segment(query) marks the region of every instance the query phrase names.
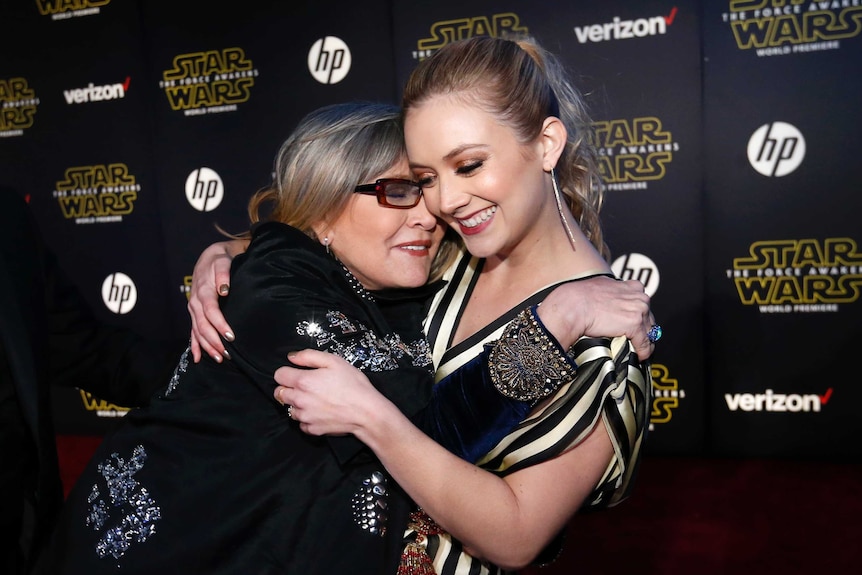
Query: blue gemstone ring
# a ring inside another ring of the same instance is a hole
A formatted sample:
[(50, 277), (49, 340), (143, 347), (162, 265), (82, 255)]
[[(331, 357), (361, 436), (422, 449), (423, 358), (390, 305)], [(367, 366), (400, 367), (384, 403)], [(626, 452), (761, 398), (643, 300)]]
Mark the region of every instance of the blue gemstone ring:
[(647, 337), (651, 343), (655, 343), (661, 339), (662, 335), (662, 329), (660, 325), (654, 324), (647, 333)]

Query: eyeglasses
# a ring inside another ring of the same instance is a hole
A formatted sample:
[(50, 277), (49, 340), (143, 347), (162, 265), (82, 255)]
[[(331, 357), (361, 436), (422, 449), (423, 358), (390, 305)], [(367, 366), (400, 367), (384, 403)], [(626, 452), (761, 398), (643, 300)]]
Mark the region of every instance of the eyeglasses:
[(419, 184), (411, 180), (390, 178), (386, 179), (378, 179), (375, 183), (358, 185), (353, 192), (370, 195), (376, 195), (379, 206), (398, 209), (408, 209), (417, 205), (422, 197), (422, 189)]

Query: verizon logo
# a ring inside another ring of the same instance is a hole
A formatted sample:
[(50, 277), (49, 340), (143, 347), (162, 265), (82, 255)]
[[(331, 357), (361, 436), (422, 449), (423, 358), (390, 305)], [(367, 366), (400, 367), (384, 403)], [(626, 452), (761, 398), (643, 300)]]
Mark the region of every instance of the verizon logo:
[(120, 83), (97, 86), (91, 83), (86, 87), (77, 89), (67, 90), (63, 91), (67, 104), (81, 104), (91, 102), (105, 101), (124, 98), (129, 86), (131, 78), (127, 77), (124, 83)]
[(579, 42), (583, 44), (590, 42), (599, 42), (615, 40), (638, 38), (665, 34), (668, 26), (672, 24), (678, 12), (678, 8), (674, 6), (667, 16), (657, 16), (632, 20), (623, 20), (618, 17), (614, 17), (613, 21), (608, 23), (574, 27), (574, 31)]
[(827, 404), (833, 393), (833, 389), (829, 387), (823, 395), (813, 394), (800, 395), (794, 394), (774, 393), (771, 389), (767, 389), (764, 393), (724, 394), (725, 400), (730, 411), (743, 411), (750, 412), (755, 411), (778, 412), (820, 412), (823, 405)]

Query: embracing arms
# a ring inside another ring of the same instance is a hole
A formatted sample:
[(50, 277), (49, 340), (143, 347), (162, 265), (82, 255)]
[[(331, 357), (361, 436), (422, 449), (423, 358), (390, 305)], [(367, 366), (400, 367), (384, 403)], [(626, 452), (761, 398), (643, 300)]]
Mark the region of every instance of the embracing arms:
[[(600, 337), (610, 334), (626, 336), (632, 343), (640, 359), (645, 362), (654, 352), (654, 343), (648, 339), (647, 333), (655, 321), (650, 308), (650, 299), (641, 283), (635, 280), (618, 281), (607, 277), (597, 277), (586, 281), (567, 283), (553, 290), (545, 299), (537, 315), (563, 347), (568, 347), (582, 335)], [(203, 251), (195, 266), (188, 309), (192, 318), (191, 348), (194, 360), (198, 362), (203, 352), (221, 362), (225, 350), (220, 334), (229, 341), (234, 337), (231, 328), (219, 310), (218, 297), (229, 293), (231, 259), (246, 249), (248, 242), (242, 239), (214, 243)]]
[[(451, 454), (420, 430), (392, 404), (375, 391), (366, 378), (335, 356), (309, 350), (290, 354), (292, 364), (321, 369), (309, 371), (286, 367), (275, 372), (281, 386), (276, 392), (277, 399), (293, 406), (292, 416), (300, 422), (304, 431), (314, 434), (353, 434), (373, 449), (392, 475), (431, 516), (476, 554), (505, 567), (516, 568), (528, 564), (577, 511), (609, 467), (615, 448), (605, 425), (597, 425), (598, 413), (588, 418), (572, 449), (537, 465), (527, 466), (502, 478)], [(549, 295), (537, 311), (540, 319), (565, 348), (585, 332), (630, 334), (630, 339), (642, 338), (638, 354), (650, 355), (653, 347), (644, 334), (653, 322), (646, 295), (638, 282), (620, 282), (607, 277), (563, 285)], [(201, 315), (195, 325), (203, 349), (218, 356), (220, 339), (208, 340), (207, 334), (230, 331), (223, 319), (216, 318), (211, 324)], [(210, 278), (196, 278), (191, 290), (206, 289), (226, 281), (226, 275), (209, 265)], [(626, 360), (637, 364), (636, 353), (629, 353)], [(572, 299), (585, 303), (571, 306)], [(615, 373), (627, 374), (624, 366)]]
[[(292, 363), (318, 369), (279, 368), (275, 376), (283, 388), (275, 392), (280, 401), (291, 404), (302, 429), (311, 434), (352, 433), (373, 449), (392, 476), (433, 519), (466, 546), (470, 553), (512, 570), (528, 565), (584, 503), (594, 504), (599, 491), (600, 503), (614, 503), (627, 491), (631, 470), (636, 466), (640, 441), (646, 421), (647, 380), (633, 351), (621, 337), (607, 345), (597, 340), (582, 340), (576, 347), (580, 366), (577, 384), (554, 397), (550, 405), (542, 405), (512, 435), (513, 443), (528, 440), (516, 448), (496, 448), (482, 465), (497, 470), (493, 473), (453, 456), (421, 432), (370, 389), (360, 374), (347, 370), (341, 361), (307, 350), (291, 354)], [(633, 418), (619, 417), (631, 407)], [(498, 450), (507, 455), (498, 459)]]

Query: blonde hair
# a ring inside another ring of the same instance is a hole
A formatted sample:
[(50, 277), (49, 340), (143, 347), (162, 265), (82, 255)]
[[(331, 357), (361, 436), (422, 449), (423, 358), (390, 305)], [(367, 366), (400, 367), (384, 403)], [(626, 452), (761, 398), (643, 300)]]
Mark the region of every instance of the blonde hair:
[(565, 148), (555, 168), (562, 193), (566, 196), (570, 209), (587, 237), (606, 259), (610, 254), (604, 239), (599, 216), (604, 193), (596, 151), (589, 136), (592, 125), (583, 97), (567, 79), (563, 66), (555, 56), (542, 48), (533, 38), (525, 37), (515, 40), (478, 36), (448, 44), (418, 64), (409, 78), (403, 94), (402, 107), (404, 115), (427, 99), (440, 94), (453, 94), (493, 115), (502, 124), (512, 129), (519, 141), (525, 144), (532, 142), (540, 135), (544, 120), (549, 116), (559, 117), (569, 132)]

